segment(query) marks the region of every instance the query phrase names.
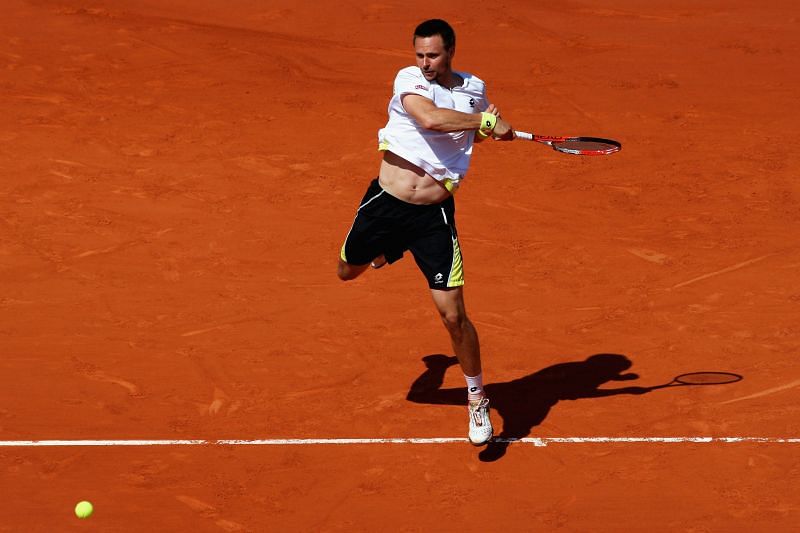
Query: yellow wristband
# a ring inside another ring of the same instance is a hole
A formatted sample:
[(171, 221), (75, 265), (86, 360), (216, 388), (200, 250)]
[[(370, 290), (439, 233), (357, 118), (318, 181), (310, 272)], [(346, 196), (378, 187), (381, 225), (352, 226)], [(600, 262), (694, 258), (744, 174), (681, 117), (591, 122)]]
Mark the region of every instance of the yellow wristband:
[(479, 132), (487, 136), (493, 131), (496, 125), (497, 120), (497, 116), (491, 113), (483, 112), (481, 114), (481, 125), (479, 129)]

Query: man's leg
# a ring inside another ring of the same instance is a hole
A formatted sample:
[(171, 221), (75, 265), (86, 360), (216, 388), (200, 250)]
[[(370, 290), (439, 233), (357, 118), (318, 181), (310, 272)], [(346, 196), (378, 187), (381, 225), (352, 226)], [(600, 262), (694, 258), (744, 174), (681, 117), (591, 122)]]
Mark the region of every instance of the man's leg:
[(373, 260), (369, 265), (352, 265), (344, 261), (340, 257), (337, 266), (337, 276), (343, 281), (348, 281), (354, 279), (364, 272), (370, 266), (374, 269), (378, 269), (385, 265), (387, 261), (383, 254)]
[(463, 296), (463, 286), (444, 290), (431, 289), (434, 302), (445, 326), (450, 335), (453, 348), (463, 372), (468, 376), (478, 376), (481, 372), (480, 348), (477, 332), (466, 314)]
[(369, 264), (363, 265), (352, 265), (339, 258), (337, 268), (337, 274), (340, 279), (344, 281), (353, 280), (366, 270), (369, 266)]
[(463, 296), (463, 286), (444, 290), (432, 289), (431, 292), (438, 311), (451, 338), (452, 345), (467, 382), (469, 418), (469, 440), (473, 445), (484, 445), (491, 439), (493, 431), (489, 415), (489, 401), (483, 389), (479, 341), (477, 332), (466, 314)]

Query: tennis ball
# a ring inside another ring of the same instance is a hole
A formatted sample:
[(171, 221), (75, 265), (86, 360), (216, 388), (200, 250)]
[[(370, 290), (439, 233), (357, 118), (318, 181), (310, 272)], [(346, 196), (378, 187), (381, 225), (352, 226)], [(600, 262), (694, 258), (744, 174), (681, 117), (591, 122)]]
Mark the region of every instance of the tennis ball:
[(93, 512), (93, 506), (90, 502), (86, 501), (80, 501), (75, 507), (75, 513), (77, 517), (83, 519), (87, 518), (91, 516)]

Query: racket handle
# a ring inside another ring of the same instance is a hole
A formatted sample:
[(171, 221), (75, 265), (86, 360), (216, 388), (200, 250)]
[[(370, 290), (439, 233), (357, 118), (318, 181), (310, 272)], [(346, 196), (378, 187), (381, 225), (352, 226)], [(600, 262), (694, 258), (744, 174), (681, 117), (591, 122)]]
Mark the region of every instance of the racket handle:
[(516, 138), (527, 140), (534, 140), (534, 135), (530, 133), (522, 131), (516, 130), (514, 132)]

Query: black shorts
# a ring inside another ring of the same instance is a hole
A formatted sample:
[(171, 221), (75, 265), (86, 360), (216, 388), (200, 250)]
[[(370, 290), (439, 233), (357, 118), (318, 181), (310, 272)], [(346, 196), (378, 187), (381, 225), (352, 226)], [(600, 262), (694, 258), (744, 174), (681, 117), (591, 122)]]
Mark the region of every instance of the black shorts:
[(464, 282), (462, 257), (455, 224), (455, 206), (452, 196), (440, 204), (422, 205), (410, 204), (394, 197), (380, 187), (377, 178), (371, 183), (358, 209), (356, 217), (341, 250), (341, 260), (353, 265), (364, 265), (383, 254), (390, 264), (402, 257), (406, 249), (411, 252), (419, 268), (427, 279), (430, 289), (441, 289), (462, 286)]

